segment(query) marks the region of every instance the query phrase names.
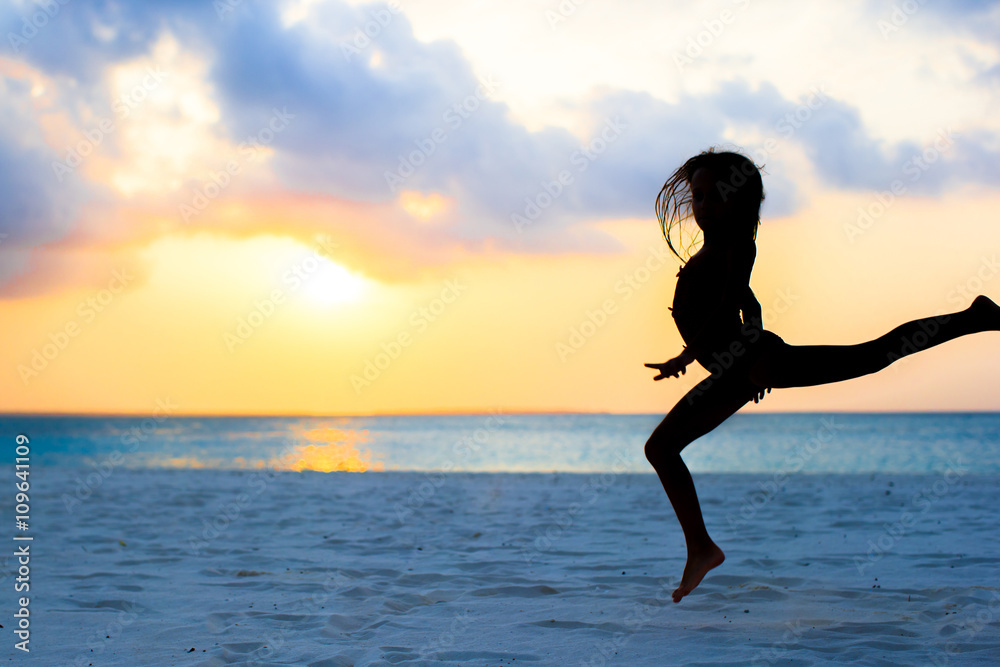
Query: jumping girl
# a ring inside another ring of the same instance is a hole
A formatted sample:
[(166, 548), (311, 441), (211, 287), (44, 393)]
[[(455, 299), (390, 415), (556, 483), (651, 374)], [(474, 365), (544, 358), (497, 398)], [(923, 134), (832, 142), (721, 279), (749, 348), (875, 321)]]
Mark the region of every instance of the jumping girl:
[(751, 400), (758, 401), (773, 388), (803, 387), (843, 381), (880, 371), (901, 357), (971, 333), (1000, 329), (1000, 307), (986, 296), (978, 296), (966, 310), (908, 322), (873, 340), (855, 345), (788, 345), (777, 335), (762, 328), (761, 307), (748, 284), (756, 253), (755, 241), (761, 203), (764, 198), (761, 175), (756, 165), (742, 154), (709, 150), (688, 160), (667, 180), (656, 200), (656, 214), (670, 250), (684, 263), (681, 251), (687, 253), (698, 239), (698, 232), (675, 246), (671, 231), (683, 232), (682, 223), (692, 217), (700, 232), (702, 245), (679, 270), (671, 312), (685, 345), (681, 353), (667, 362), (644, 364), (659, 371), (655, 381), (685, 373), (686, 366), (695, 361), (711, 373), (674, 406), (645, 443), (645, 454), (661, 481), (681, 525), (687, 546), (687, 559), (680, 584), (672, 594), (675, 603), (692, 591), (709, 571), (724, 562), (724, 554), (708, 535), (691, 475), (679, 453), (690, 443), (711, 431)]

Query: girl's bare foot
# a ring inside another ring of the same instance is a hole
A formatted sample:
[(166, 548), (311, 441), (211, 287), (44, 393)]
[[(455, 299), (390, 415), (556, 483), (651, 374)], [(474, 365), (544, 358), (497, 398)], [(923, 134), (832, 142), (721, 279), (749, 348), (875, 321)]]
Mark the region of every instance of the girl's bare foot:
[(721, 549), (713, 543), (704, 551), (689, 552), (680, 585), (672, 594), (673, 602), (677, 603), (685, 596), (695, 589), (709, 571), (723, 563), (725, 556)]
[(1000, 307), (988, 297), (984, 295), (979, 295), (974, 300), (968, 311), (976, 316), (976, 321), (984, 327), (984, 330), (1000, 329)]

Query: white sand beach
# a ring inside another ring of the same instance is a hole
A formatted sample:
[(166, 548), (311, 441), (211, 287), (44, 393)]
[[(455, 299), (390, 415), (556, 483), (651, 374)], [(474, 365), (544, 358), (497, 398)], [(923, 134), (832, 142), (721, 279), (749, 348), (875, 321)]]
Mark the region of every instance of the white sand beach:
[[(34, 473), (30, 657), (12, 648), (12, 592), (4, 597), (6, 641), (14, 661), (43, 665), (465, 665), (1000, 665), (1000, 476), (974, 476), (974, 466), (946, 475), (799, 475), (783, 480), (772, 475), (695, 475), (708, 526), (728, 560), (677, 606), (668, 596), (684, 564), (684, 545), (677, 522), (655, 475), (348, 473), (261, 473), (202, 470), (114, 471), (69, 510), (65, 501), (90, 470), (50, 469)], [(14, 559), (8, 556), (4, 589), (12, 591)]]

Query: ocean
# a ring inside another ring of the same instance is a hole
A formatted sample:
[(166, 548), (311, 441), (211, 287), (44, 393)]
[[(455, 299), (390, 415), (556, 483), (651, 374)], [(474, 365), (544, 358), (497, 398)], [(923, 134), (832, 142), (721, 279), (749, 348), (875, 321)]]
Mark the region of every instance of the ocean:
[[(645, 441), (662, 418), (661, 414), (507, 414), (498, 412), (475, 415), (336, 417), (196, 417), (161, 414), (147, 417), (0, 415), (0, 437), (8, 441), (9, 462), (13, 466), (16, 435), (28, 436), (32, 469), (59, 467), (94, 468), (176, 468), (380, 471), (553, 472), (653, 472), (642, 452)], [(1000, 413), (759, 413), (736, 415), (688, 447), (682, 454), (693, 472), (748, 473), (865, 473), (869, 472), (912, 473), (942, 472), (958, 466), (976, 473), (1000, 473)]]

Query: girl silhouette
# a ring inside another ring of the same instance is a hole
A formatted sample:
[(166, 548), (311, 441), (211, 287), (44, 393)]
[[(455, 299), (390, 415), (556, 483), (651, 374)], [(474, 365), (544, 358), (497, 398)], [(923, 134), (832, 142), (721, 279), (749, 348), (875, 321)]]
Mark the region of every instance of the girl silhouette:
[(678, 242), (681, 252), (688, 252), (701, 235), (702, 245), (679, 270), (671, 312), (685, 345), (680, 355), (663, 363), (644, 364), (659, 371), (655, 381), (685, 373), (685, 367), (695, 360), (711, 373), (674, 406), (649, 437), (644, 453), (656, 472), (682, 526), (688, 556), (681, 581), (672, 596), (675, 603), (692, 591), (709, 571), (724, 562), (724, 554), (708, 535), (690, 472), (679, 454), (688, 444), (711, 431), (751, 400), (758, 401), (773, 388), (803, 387), (837, 382), (877, 372), (902, 357), (970, 333), (1000, 329), (1000, 307), (984, 295), (978, 296), (967, 309), (954, 313), (907, 322), (876, 339), (855, 345), (788, 345), (777, 335), (762, 328), (761, 307), (748, 284), (756, 253), (755, 241), (761, 203), (764, 197), (760, 172), (753, 162), (739, 153), (708, 151), (689, 159), (667, 180), (656, 200), (656, 214), (670, 249), (683, 263), (684, 259), (670, 236), (672, 231), (684, 232), (680, 224), (692, 216), (699, 230), (686, 243)]

